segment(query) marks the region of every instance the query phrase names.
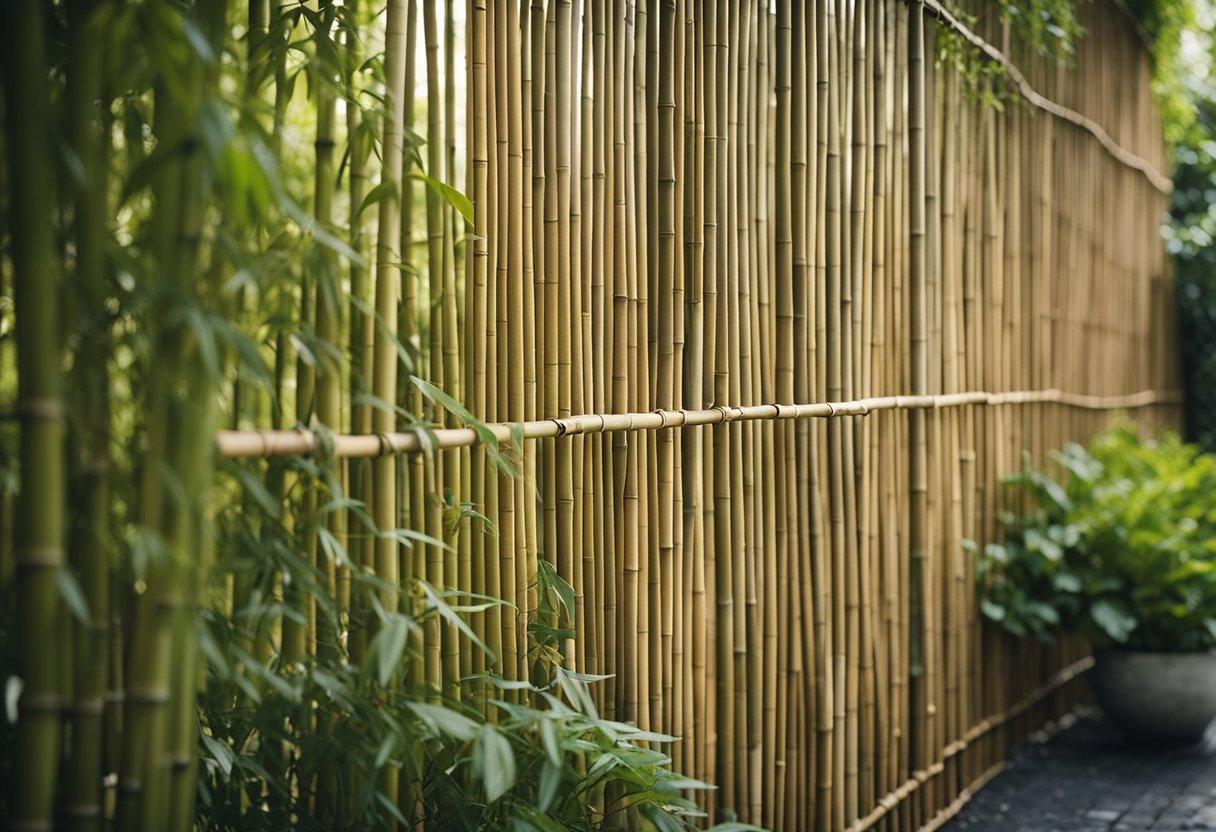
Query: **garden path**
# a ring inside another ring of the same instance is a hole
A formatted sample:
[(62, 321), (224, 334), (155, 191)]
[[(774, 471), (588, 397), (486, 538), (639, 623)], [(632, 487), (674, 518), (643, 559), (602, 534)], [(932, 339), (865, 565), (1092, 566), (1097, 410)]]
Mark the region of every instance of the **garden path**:
[(1183, 832), (1187, 830), (1216, 830), (1216, 722), (1210, 728), (1202, 743), (1182, 749), (1145, 749), (1126, 746), (1117, 731), (1096, 712), (1083, 712), (1074, 724), (1046, 743), (1033, 744), (1017, 753), (1004, 770), (983, 789), (942, 830), (946, 832)]

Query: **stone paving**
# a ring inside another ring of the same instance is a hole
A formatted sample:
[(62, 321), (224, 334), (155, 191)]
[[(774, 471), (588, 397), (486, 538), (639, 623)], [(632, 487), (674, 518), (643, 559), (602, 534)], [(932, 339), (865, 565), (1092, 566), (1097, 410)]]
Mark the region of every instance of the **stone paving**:
[(1187, 748), (1163, 750), (1129, 747), (1117, 732), (1095, 712), (1085, 712), (1075, 724), (1045, 744), (1027, 746), (941, 830), (947, 832), (1187, 832), (1191, 830), (1216, 830), (1216, 723), (1210, 728), (1203, 742)]

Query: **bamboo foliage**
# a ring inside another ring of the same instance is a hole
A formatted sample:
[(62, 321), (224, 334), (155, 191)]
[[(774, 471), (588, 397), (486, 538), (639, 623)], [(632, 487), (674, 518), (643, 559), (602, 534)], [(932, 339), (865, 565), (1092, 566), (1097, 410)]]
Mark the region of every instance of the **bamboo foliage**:
[[(1149, 99), (1149, 60), (1128, 23), (1101, 4), (1080, 7), (1088, 33), (1071, 69), (1043, 59), (978, 2), (964, 19), (932, 0), (826, 0), (817, 4), (672, 0), (407, 2), (282, 5), (250, 2), (248, 106), (266, 105), (267, 143), (279, 154), (303, 112), (309, 121), (310, 223), (298, 221), (313, 257), (264, 296), (241, 289), (238, 315), (276, 307), (253, 349), (274, 357), (268, 395), (238, 376), (226, 421), (239, 429), (265, 413), (276, 430), (220, 432), (224, 457), (315, 456), (267, 465), (262, 544), (280, 521), (301, 540), (316, 590), (263, 563), (224, 586), (224, 614), (252, 619), (239, 645), (259, 663), (301, 673), (325, 660), (371, 667), (399, 628), (414, 660), (379, 689), (502, 716), (480, 693), (486, 673), (509, 680), (500, 698), (521, 704), (542, 667), (537, 631), (565, 668), (598, 679), (589, 689), (600, 711), (649, 732), (682, 771), (719, 786), (695, 795), (709, 815), (781, 829), (935, 829), (1000, 766), (1014, 744), (1073, 705), (1088, 661), (1085, 644), (1019, 645), (981, 621), (965, 541), (991, 538), (1005, 505), (998, 476), (1070, 440), (1084, 440), (1122, 408), (1153, 428), (1177, 423), (1167, 266), (1155, 227), (1166, 193), (1160, 124)], [(4, 33), (6, 150), (25, 161), (9, 170), (16, 297), (22, 490), (14, 549), (21, 644), (70, 632), (70, 659), (21, 648), (15, 816), (22, 828), (49, 828), (58, 775), (72, 828), (188, 828), (193, 821), (197, 694), (224, 674), (204, 675), (193, 617), (204, 567), (212, 424), (223, 401), (207, 342), (185, 317), (166, 316), (145, 383), (147, 432), (136, 499), (141, 548), (160, 552), (135, 579), (108, 569), (109, 332), (78, 320), (69, 409), (90, 415), (64, 429), (53, 208), (32, 169), (51, 175), (39, 4), (20, 4)], [(195, 48), (151, 96), (158, 144), (182, 149), (152, 168), (154, 211), (147, 228), (155, 298), (201, 298), (225, 286), (219, 244), (198, 245), (221, 222), (207, 214), (206, 117), (198, 92), (215, 87), (223, 64)], [(290, 745), (290, 736), (343, 730), (330, 711), (266, 739), (289, 786), (240, 796), (243, 811), (350, 820), (360, 773)], [(109, 110), (93, 114), (100, 49), (87, 38), (107, 0), (66, 4), (73, 59), (66, 92), (71, 144), (87, 181), (107, 170)], [(106, 187), (83, 189), (72, 209), (73, 268), (89, 310), (107, 304)], [(400, 818), (430, 829), (419, 741), (409, 748), (380, 748), (381, 789)], [(231, 20), (222, 1), (189, 11), (191, 28), (218, 43)], [(81, 583), (89, 615), (72, 625), (59, 601), (64, 568)], [(462, 605), (442, 620), (422, 589), (452, 599), (504, 598), (508, 606)], [(310, 104), (291, 103), (295, 52), (308, 55)], [(82, 508), (67, 537), (61, 502), (69, 476)], [(574, 591), (553, 603), (537, 579), (553, 569)], [(974, 60), (1001, 66), (1003, 76), (962, 72)], [(107, 683), (126, 699), (103, 707)], [(309, 14), (311, 45), (294, 31)]]

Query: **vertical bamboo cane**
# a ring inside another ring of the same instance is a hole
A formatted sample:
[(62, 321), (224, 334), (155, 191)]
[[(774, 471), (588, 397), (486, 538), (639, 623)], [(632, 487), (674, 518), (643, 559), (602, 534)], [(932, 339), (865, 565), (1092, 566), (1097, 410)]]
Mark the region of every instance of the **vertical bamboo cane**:
[(9, 212), (15, 294), (21, 313), (17, 326), (18, 406), (23, 415), (20, 451), (21, 495), (14, 543), (17, 590), (17, 630), (26, 647), (18, 653), (17, 671), (24, 684), (19, 702), (13, 823), (34, 828), (51, 827), (60, 748), (60, 703), (55, 654), (36, 648), (39, 642), (57, 632), (60, 613), (56, 574), (63, 565), (63, 519), (64, 434), (57, 305), (57, 271), (53, 254), (52, 189), (48, 185), (55, 169), (47, 139), (51, 129), (42, 11), (38, 4), (18, 4), (3, 29), (3, 73), (10, 196), (23, 209)]

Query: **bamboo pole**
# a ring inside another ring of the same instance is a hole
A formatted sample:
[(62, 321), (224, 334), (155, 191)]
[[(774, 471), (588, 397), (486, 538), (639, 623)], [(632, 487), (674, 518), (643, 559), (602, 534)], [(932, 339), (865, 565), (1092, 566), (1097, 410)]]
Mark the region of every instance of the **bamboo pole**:
[(51, 828), (59, 759), (61, 699), (54, 653), (31, 648), (59, 631), (60, 608), (56, 576), (64, 565), (63, 486), (65, 451), (57, 293), (58, 276), (53, 253), (52, 186), (54, 167), (47, 138), (51, 129), (50, 98), (45, 64), (45, 39), (41, 6), (23, 3), (14, 9), (3, 34), (3, 72), (8, 180), (12, 200), (22, 208), (9, 214), (15, 299), (22, 312), (17, 324), (18, 406), (23, 418), (20, 450), (21, 492), (14, 546), (17, 593), (17, 633), (29, 647), (18, 652), (17, 672), (24, 683), (18, 703), (19, 724), (15, 757), (13, 824), (30, 828)]
[[(375, 252), (375, 309), (385, 332), (373, 340), (371, 393), (383, 402), (397, 402), (398, 357), (393, 341), (397, 333), (397, 309), (400, 293), (400, 272), (396, 264), (402, 260), (401, 229), (399, 216), (402, 192), (405, 62), (407, 4), (402, 0), (390, 0), (386, 25), (385, 90), (385, 114), (383, 124), (381, 182), (389, 191), (378, 205), (378, 234)], [(372, 465), (371, 517), (380, 534), (373, 543), (375, 574), (389, 586), (379, 592), (379, 604), (386, 613), (393, 614), (399, 610), (398, 584), (400, 580), (398, 544), (392, 536), (383, 533), (393, 529), (397, 520), (397, 481), (395, 461), (391, 458), (378, 458)], [(396, 421), (393, 411), (379, 406), (371, 414), (372, 430), (380, 433), (392, 430)], [(387, 766), (382, 772), (382, 787), (389, 796), (398, 794), (399, 770)]]
[[(103, 4), (80, 2), (69, 9), (68, 115), (72, 144), (84, 170), (85, 181), (75, 195), (77, 262), (75, 278), (81, 288), (84, 300), (80, 324), (86, 346), (75, 366), (74, 388), (78, 430), (73, 466), (82, 513), (70, 532), (70, 560), (86, 596), (89, 619), (76, 625), (74, 635), (73, 700), (70, 711), (71, 745), (63, 765), (67, 781), (63, 797), (68, 829), (100, 830), (104, 819), (103, 770), (105, 699), (110, 658), (110, 460), (111, 412), (108, 386), (110, 345), (109, 323), (96, 313), (103, 305), (108, 276), (105, 244), (110, 152), (108, 100), (103, 98), (101, 62), (97, 33), (109, 9)], [(106, 101), (102, 113), (95, 111), (97, 100)]]
[[(923, 6), (917, 1), (910, 6), (908, 31), (910, 180), (909, 184), (910, 252), (909, 274), (911, 357), (910, 389), (915, 394), (927, 394), (928, 387), (927, 313), (925, 291), (926, 256), (925, 251), (925, 86)], [(927, 700), (924, 638), (925, 566), (928, 518), (926, 420), (922, 411), (912, 411), (909, 415), (910, 559), (909, 582), (910, 594), (910, 715), (912, 722), (908, 757), (917, 771), (926, 770), (931, 752), (926, 710)]]

